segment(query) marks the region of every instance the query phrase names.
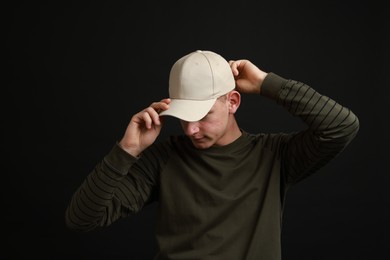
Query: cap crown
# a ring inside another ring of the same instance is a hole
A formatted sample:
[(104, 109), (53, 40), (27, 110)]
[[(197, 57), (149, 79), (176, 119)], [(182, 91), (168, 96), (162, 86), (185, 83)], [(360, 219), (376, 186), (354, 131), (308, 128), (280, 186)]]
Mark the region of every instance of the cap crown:
[(169, 80), (169, 94), (171, 99), (200, 100), (205, 100), (214, 99), (234, 89), (235, 83), (231, 69), (228, 62), (223, 57), (216, 53), (209, 51), (201, 51), (199, 50), (184, 56), (175, 62), (171, 69)]

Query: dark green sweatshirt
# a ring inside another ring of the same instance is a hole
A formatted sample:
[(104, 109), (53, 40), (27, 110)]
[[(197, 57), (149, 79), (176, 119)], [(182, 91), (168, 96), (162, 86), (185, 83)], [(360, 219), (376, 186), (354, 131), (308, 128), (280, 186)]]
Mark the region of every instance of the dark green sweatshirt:
[(108, 226), (118, 219), (130, 216), (138, 212), (149, 203), (158, 200), (158, 210), (156, 234), (159, 250), (155, 259), (275, 260), (281, 258), (281, 233), (284, 198), (288, 187), (317, 171), (343, 150), (357, 134), (359, 127), (359, 120), (349, 109), (322, 95), (303, 83), (285, 79), (273, 73), (269, 73), (262, 85), (262, 95), (273, 99), (293, 115), (298, 117), (306, 123), (307, 127), (304, 131), (291, 133), (247, 133), (244, 129), (240, 138), (228, 145), (201, 150), (195, 148), (186, 136), (173, 136), (162, 142), (157, 142), (144, 151), (139, 159), (132, 157), (115, 144), (113, 148), (94, 169), (74, 194), (65, 215), (66, 224), (69, 228), (79, 231), (88, 231), (98, 227)]

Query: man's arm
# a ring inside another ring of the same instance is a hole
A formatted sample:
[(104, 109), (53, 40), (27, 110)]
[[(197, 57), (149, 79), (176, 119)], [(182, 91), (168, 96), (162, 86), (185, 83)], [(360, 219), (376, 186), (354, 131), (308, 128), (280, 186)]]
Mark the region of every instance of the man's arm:
[(359, 129), (359, 120), (353, 112), (330, 98), (319, 93), (312, 88), (305, 84), (297, 81), (285, 79), (273, 73), (267, 73), (262, 71), (248, 60), (229, 61), (229, 62), (236, 80), (236, 88), (239, 92), (260, 94), (274, 100), (285, 108), (293, 115), (299, 117), (308, 125), (308, 129), (292, 135), (286, 135), (283, 147), (280, 151), (282, 157), (283, 169), (288, 182), (296, 182), (316, 171), (340, 153), (353, 139), (356, 135)]
[(304, 121), (307, 126), (306, 130), (299, 132), (295, 134), (286, 136), (285, 147), (281, 152), (285, 173), (287, 178), (287, 182), (296, 182), (309, 175), (315, 172), (326, 164), (333, 158), (343, 151), (356, 135), (359, 129), (359, 121), (356, 115), (348, 108), (338, 103), (332, 99), (319, 93), (309, 86), (304, 83), (293, 80), (288, 80), (269, 72), (262, 85), (262, 95), (266, 96), (275, 100), (279, 104), (283, 106), (288, 112)]
[[(158, 173), (154, 169), (158, 169), (159, 161), (147, 154), (141, 158), (138, 157), (144, 150), (152, 145), (159, 134), (162, 126), (162, 121), (160, 121), (157, 111), (167, 109), (170, 100), (165, 99), (159, 102), (156, 102), (133, 116), (120, 142), (116, 144), (100, 163), (98, 163), (73, 195), (65, 213), (65, 221), (67, 226), (72, 229), (78, 231), (88, 231), (97, 227), (103, 227), (109, 225), (118, 219), (138, 212), (150, 199), (158, 178)], [(158, 147), (151, 147), (150, 155)], [(132, 167), (131, 174), (128, 173)]]

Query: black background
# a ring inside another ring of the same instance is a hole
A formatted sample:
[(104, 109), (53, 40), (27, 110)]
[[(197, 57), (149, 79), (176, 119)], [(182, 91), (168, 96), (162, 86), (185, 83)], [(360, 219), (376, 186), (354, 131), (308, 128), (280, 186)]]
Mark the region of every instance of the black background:
[[(30, 258), (51, 259), (151, 259), (156, 250), (153, 234), (156, 205), (152, 205), (133, 217), (122, 220), (104, 230), (82, 234), (69, 231), (64, 224), (64, 212), (72, 194), (91, 170), (121, 137), (133, 113), (168, 95), (168, 78), (170, 67), (181, 56), (198, 49), (215, 51), (228, 59), (248, 58), (264, 70), (304, 82), (353, 110), (360, 120), (361, 126), (358, 136), (342, 154), (318, 172), (290, 190), (286, 203), (283, 232), (283, 255), (285, 260), (306, 259), (383, 259), (389, 256), (389, 171), (385, 165), (388, 158), (389, 66), (389, 9), (387, 3), (379, 4), (374, 1), (179, 1), (175, 3), (170, 1), (15, 1), (3, 5), (3, 28), (6, 60), (2, 88), (2, 217), (2, 259)], [(237, 117), (241, 127), (251, 132), (290, 131), (302, 128), (302, 124), (272, 102), (260, 97), (244, 96)], [(181, 131), (175, 119), (168, 119), (160, 137)]]

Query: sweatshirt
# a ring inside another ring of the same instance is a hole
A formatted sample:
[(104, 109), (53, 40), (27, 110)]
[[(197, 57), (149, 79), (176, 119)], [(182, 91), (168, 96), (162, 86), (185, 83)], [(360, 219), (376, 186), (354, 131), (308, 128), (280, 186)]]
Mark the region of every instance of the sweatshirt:
[(139, 158), (133, 157), (120, 148), (118, 144), (114, 144), (112, 150), (98, 163), (73, 195), (65, 214), (65, 220), (68, 227), (76, 231), (88, 231), (110, 225), (120, 218), (125, 218), (137, 213), (150, 203), (158, 202), (156, 233), (158, 250), (154, 260), (171, 259), (211, 260), (281, 260), (281, 237), (283, 208), (288, 188), (317, 171), (342, 152), (357, 134), (359, 127), (358, 118), (353, 112), (330, 98), (319, 93), (304, 83), (284, 78), (272, 72), (267, 75), (262, 85), (261, 95), (270, 98), (283, 107), (293, 116), (301, 119), (307, 126), (304, 130), (287, 133), (250, 133), (241, 128), (242, 135), (232, 143), (224, 146), (213, 146), (207, 149), (196, 149), (186, 135), (176, 135), (155, 143), (142, 152)]

